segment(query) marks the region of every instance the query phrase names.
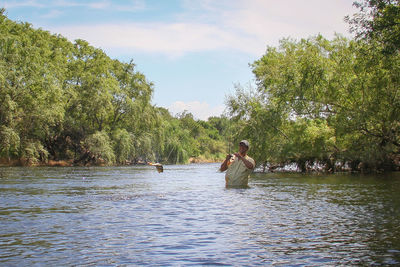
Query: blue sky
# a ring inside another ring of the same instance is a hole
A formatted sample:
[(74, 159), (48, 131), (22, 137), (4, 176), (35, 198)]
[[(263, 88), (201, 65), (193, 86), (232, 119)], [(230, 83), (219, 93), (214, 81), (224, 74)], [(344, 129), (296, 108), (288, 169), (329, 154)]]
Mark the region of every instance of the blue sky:
[(345, 15), (351, 15), (358, 11), (352, 6), (353, 0), (122, 0), (0, 0), (0, 7), (5, 7), (7, 16), (13, 20), (31, 23), (34, 28), (40, 28), (65, 36), (70, 40), (81, 39), (87, 40), (91, 45), (102, 49), (111, 57), (128, 63), (132, 58), (139, 71), (145, 74), (148, 80), (154, 83), (154, 92), (152, 103), (157, 106), (168, 108), (173, 115), (184, 110), (191, 112), (196, 118), (205, 120), (210, 116), (218, 116), (224, 111), (226, 96), (234, 93), (234, 85), (239, 84), (245, 87), (254, 83), (254, 78), (249, 65), (264, 54), (267, 46), (278, 46), (280, 39), (288, 37), (299, 39), (320, 34), (331, 39), (336, 32), (349, 37), (348, 26), (343, 20)]

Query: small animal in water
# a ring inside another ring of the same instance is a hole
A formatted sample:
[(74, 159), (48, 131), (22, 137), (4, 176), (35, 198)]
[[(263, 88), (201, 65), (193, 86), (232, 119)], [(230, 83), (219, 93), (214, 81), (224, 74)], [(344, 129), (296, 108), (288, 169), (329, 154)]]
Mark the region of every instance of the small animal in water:
[(159, 163), (155, 163), (149, 162), (148, 165), (155, 166), (158, 172), (159, 173), (163, 172), (163, 165)]

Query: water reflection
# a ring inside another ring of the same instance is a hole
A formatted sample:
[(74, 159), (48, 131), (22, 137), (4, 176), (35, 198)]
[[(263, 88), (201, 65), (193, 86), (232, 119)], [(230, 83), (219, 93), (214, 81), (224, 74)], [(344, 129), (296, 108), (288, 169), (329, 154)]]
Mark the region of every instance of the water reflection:
[[(351, 176), (347, 175), (319, 176), (312, 176), (279, 174), (277, 175), (256, 175), (255, 182), (264, 187), (269, 187), (272, 193), (276, 187), (278, 192), (275, 198), (291, 205), (289, 209), (282, 212), (285, 207), (277, 208), (277, 214), (272, 217), (275, 218), (285, 214), (285, 218), (278, 219), (280, 223), (286, 222), (278, 227), (285, 230), (284, 236), (280, 236), (278, 240), (284, 240), (291, 236), (296, 238), (288, 241), (291, 250), (318, 249), (317, 254), (324, 250), (329, 251), (329, 256), (334, 262), (339, 263), (368, 265), (375, 264), (398, 264), (400, 257), (400, 223), (400, 208), (398, 195), (400, 191), (400, 177), (396, 174), (389, 176)], [(351, 260), (347, 255), (351, 250), (353, 255)], [(288, 252), (286, 246), (283, 251)], [(269, 181), (268, 185), (264, 181)]]
[(164, 173), (157, 173), (152, 166), (105, 168), (0, 168), (0, 264), (5, 265), (231, 265), (303, 265), (310, 266), (333, 265), (400, 265), (400, 199), (400, 177), (335, 175), (329, 176), (281, 174), (253, 174), (249, 189), (225, 189), (224, 173), (219, 173), (217, 164), (206, 165), (164, 166)]

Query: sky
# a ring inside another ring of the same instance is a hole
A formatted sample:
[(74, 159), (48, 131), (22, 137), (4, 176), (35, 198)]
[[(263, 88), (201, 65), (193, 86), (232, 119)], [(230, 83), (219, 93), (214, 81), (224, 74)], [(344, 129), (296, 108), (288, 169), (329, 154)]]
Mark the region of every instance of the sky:
[(358, 12), (352, 5), (354, 0), (0, 0), (0, 6), (6, 9), (6, 16), (14, 21), (31, 23), (34, 28), (41, 28), (55, 34), (60, 34), (70, 40), (83, 39), (89, 42), (94, 47), (102, 49), (109, 57), (125, 62), (132, 60), (136, 65), (136, 69), (144, 74), (149, 82), (154, 83), (153, 105), (169, 109), (172, 115), (185, 111), (191, 112), (196, 119), (206, 120), (211, 116), (219, 116), (224, 113), (226, 97), (234, 94), (236, 84), (246, 88), (256, 84), (249, 64), (261, 58), (268, 46), (277, 47), (281, 39), (290, 37), (297, 40), (320, 34), (329, 39), (333, 38), (336, 32), (350, 38), (349, 25), (344, 22), (344, 17)]

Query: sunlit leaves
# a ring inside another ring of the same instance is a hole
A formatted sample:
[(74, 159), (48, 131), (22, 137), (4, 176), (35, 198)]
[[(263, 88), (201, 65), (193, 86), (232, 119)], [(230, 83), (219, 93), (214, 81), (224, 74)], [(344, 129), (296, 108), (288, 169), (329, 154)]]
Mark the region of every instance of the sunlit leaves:
[(399, 53), (400, 43), (400, 5), (398, 0), (365, 0), (353, 2), (360, 12), (351, 17), (346, 17), (346, 21), (350, 23), (352, 31), (356, 33), (357, 38), (366, 40), (371, 43), (378, 42), (382, 47), (375, 47), (387, 54)]
[[(382, 56), (381, 50), (376, 50), (370, 43), (350, 41), (338, 35), (331, 41), (319, 36), (298, 41), (287, 39), (282, 40), (279, 48), (269, 47), (266, 54), (252, 64), (253, 71), (256, 77), (258, 88), (248, 90), (238, 89), (236, 95), (228, 98), (228, 106), (231, 114), (239, 123), (238, 131), (240, 135), (249, 137), (253, 144), (253, 152), (257, 161), (272, 164), (296, 162), (303, 171), (306, 167), (306, 163), (327, 163), (331, 169), (335, 161), (348, 162), (366, 162), (378, 169), (379, 162), (388, 162), (399, 150), (399, 123), (400, 119), (399, 104), (399, 56), (395, 54)], [(372, 146), (375, 156), (370, 156)], [(371, 159), (376, 160), (373, 165)]]
[(0, 127), (0, 156), (7, 157), (7, 158), (19, 156), (18, 155), (20, 143), (20, 138), (18, 134), (11, 128), (10, 128), (3, 125), (1, 126)]
[(228, 118), (214, 118), (212, 123), (195, 120), (192, 114), (186, 112), (175, 118), (165, 109), (154, 107), (151, 103), (154, 86), (143, 74), (137, 71), (133, 61), (126, 63), (112, 59), (101, 50), (92, 46), (85, 40), (76, 40), (72, 42), (59, 35), (53, 35), (41, 29), (35, 29), (28, 23), (17, 23), (10, 20), (4, 15), (4, 10), (0, 10), (0, 158), (19, 159), (28, 164), (35, 164), (48, 159), (57, 160), (70, 160), (78, 164), (125, 164), (149, 161), (158, 161), (174, 163), (187, 163), (190, 157), (212, 158), (216, 159), (223, 158), (228, 149), (226, 134), (230, 125)]
[(89, 159), (94, 161), (94, 163), (100, 163), (97, 161), (103, 161), (107, 164), (111, 164), (115, 162), (115, 155), (113, 150), (111, 141), (107, 133), (103, 131), (98, 131), (86, 137), (82, 142), (82, 144), (86, 151), (87, 155)]

